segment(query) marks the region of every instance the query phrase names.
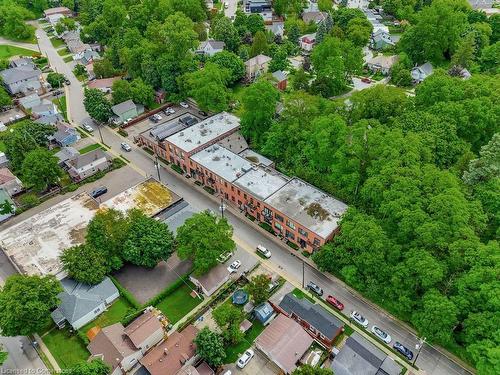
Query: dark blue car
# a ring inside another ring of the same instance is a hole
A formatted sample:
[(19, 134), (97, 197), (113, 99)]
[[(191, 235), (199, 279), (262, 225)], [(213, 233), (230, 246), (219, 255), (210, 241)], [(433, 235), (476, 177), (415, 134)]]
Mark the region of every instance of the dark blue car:
[(393, 346), (393, 348), (404, 356), (410, 361), (413, 359), (413, 355), (412, 351), (399, 342), (395, 342)]

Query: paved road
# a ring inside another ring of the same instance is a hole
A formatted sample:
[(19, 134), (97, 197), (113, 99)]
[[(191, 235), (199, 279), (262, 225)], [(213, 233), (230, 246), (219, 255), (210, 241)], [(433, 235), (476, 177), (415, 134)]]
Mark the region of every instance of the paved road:
[[(375, 306), (350, 291), (338, 280), (329, 278), (308, 266), (305, 270), (305, 281), (313, 280), (325, 290), (325, 294), (331, 294), (337, 296), (345, 305), (347, 314), (352, 310), (360, 311), (370, 322), (388, 331), (394, 339), (399, 341), (412, 348), (418, 341), (417, 337), (401, 324)], [(250, 251), (258, 244), (262, 244), (270, 249), (273, 253), (271, 260), (272, 264), (296, 282), (302, 282), (302, 261), (294, 256), (290, 255), (290, 249), (285, 245), (267, 237), (259, 230), (250, 225), (247, 219), (240, 215), (235, 215), (228, 210), (226, 216), (234, 228), (235, 239), (240, 247), (246, 248)], [(51, 61), (52, 66), (67, 75), (71, 82), (70, 93), (68, 102), (71, 119), (78, 124), (88, 117), (83, 108), (83, 93), (81, 84), (74, 76), (51, 45), (46, 35), (40, 35), (40, 47), (44, 51)], [(193, 186), (190, 181), (179, 175), (161, 168), (160, 175), (162, 182), (196, 208), (203, 210), (208, 208), (218, 212), (218, 205)], [(120, 143), (125, 140), (113, 130), (107, 127), (102, 129), (105, 144), (110, 146), (115, 154), (124, 154), (131, 162), (130, 166), (145, 176), (157, 174), (153, 161), (148, 154), (132, 145), (132, 152), (126, 153), (120, 149)], [(416, 364), (429, 374), (441, 375), (448, 374), (457, 374), (464, 375), (469, 373), (444, 355), (425, 344)], [(94, 134), (96, 141), (98, 135)]]
[[(26, 337), (21, 336), (15, 337), (6, 337), (0, 336), (0, 346), (3, 346), (3, 350), (9, 353), (6, 361), (0, 368), (0, 374), (4, 373), (8, 373), (7, 370), (35, 370), (39, 369), (48, 370), (34, 349), (30, 346), (29, 341)], [(17, 273), (10, 263), (4, 253), (0, 250), (0, 285), (4, 284), (6, 278), (11, 275)], [(23, 349), (21, 346), (23, 343)]]

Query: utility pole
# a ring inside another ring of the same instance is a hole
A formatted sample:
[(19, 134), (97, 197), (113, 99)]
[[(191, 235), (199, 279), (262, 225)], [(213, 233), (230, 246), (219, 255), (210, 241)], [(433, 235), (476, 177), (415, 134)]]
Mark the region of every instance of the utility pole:
[(161, 182), (160, 172), (160, 168), (158, 156), (155, 152), (155, 159), (154, 164), (156, 168), (157, 171), (158, 181)]
[(305, 263), (302, 259), (302, 287), (304, 290), (305, 286)]
[(415, 366), (415, 364), (421, 351), (423, 346), (426, 341), (426, 337), (422, 337), (424, 338), (419, 338), (419, 343), (415, 345), (416, 350), (417, 348), (417, 353), (415, 357), (413, 362), (413, 366)]

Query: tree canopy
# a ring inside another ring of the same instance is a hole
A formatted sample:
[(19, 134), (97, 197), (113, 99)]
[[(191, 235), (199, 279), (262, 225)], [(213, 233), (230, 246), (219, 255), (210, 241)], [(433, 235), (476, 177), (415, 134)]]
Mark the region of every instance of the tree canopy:
[(40, 192), (45, 191), (48, 187), (57, 184), (64, 171), (58, 166), (59, 160), (51, 151), (44, 148), (36, 148), (26, 154), (21, 167), (22, 179), (27, 186), (32, 186), (34, 190)]
[(222, 338), (218, 333), (211, 331), (208, 327), (204, 327), (197, 335), (194, 341), (196, 345), (196, 353), (202, 358), (209, 364), (215, 367), (222, 365), (226, 356), (224, 348), (224, 344)]

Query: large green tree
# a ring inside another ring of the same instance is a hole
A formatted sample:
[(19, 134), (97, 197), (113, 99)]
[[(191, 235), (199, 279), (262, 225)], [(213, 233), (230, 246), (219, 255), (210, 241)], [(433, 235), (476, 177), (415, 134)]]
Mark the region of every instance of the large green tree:
[(292, 375), (333, 375), (333, 371), (331, 369), (327, 368), (314, 367), (310, 365), (303, 365), (301, 366), (296, 368), (292, 373)]
[(4, 285), (0, 289), (0, 329), (4, 336), (9, 336), (30, 335), (44, 328), (49, 320), (51, 310), (55, 308), (59, 302), (58, 295), (62, 290), (60, 283), (54, 276), (46, 276), (42, 277), (38, 276), (12, 275), (7, 278)]
[(173, 251), (173, 234), (168, 228), (166, 224), (149, 217), (142, 212), (136, 209), (131, 211), (128, 216), (129, 224), (127, 232), (128, 232), (123, 248), (123, 259), (134, 264), (150, 268), (154, 267), (162, 260), (167, 260)]
[(64, 269), (70, 277), (79, 282), (93, 285), (102, 282), (109, 270), (106, 264), (106, 258), (103, 252), (90, 245), (85, 244), (71, 247), (64, 250), (61, 256), (61, 261)]
[(226, 356), (225, 352), (224, 345), (222, 338), (218, 333), (211, 331), (208, 327), (204, 327), (197, 335), (194, 341), (196, 345), (196, 353), (202, 358), (209, 364), (215, 367), (222, 365)]
[(245, 67), (243, 61), (235, 53), (228, 51), (222, 51), (209, 58), (209, 62), (213, 63), (217, 65), (222, 69), (226, 69), (230, 72), (230, 76), (228, 80), (228, 84), (233, 84), (240, 80), (244, 77), (245, 73)]
[(178, 255), (182, 259), (191, 259), (193, 262), (193, 272), (197, 275), (202, 275), (218, 264), (217, 258), (221, 255), (231, 251), (235, 248), (235, 244), (231, 237), (232, 237), (233, 230), (226, 219), (217, 217), (207, 211), (193, 215), (190, 219), (189, 217), (182, 226), (178, 228), (176, 238)]
[(91, 362), (85, 361), (79, 363), (65, 370), (70, 375), (108, 375), (111, 369), (110, 366), (105, 363), (100, 359), (93, 359)]
[(86, 88), (84, 94), (84, 102), (83, 102), (85, 109), (93, 119), (101, 123), (104, 123), (108, 121), (112, 113), (111, 110), (111, 104), (103, 92), (98, 89), (90, 89)]
[(212, 314), (213, 318), (222, 332), (222, 336), (224, 340), (227, 345), (235, 345), (243, 340), (243, 334), (240, 329), (240, 324), (245, 319), (243, 311), (236, 307), (230, 303), (225, 303), (214, 309)]
[(270, 293), (269, 287), (270, 281), (267, 275), (263, 274), (253, 276), (248, 285), (248, 290), (253, 300), (255, 305), (258, 305), (268, 300)]
[(44, 191), (49, 187), (56, 184), (59, 180), (63, 173), (62, 169), (58, 166), (59, 160), (53, 153), (46, 149), (42, 148), (36, 148), (26, 154), (21, 168), (22, 178), (24, 182), (27, 186), (32, 186), (34, 190), (40, 192)]

